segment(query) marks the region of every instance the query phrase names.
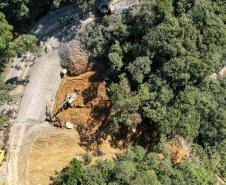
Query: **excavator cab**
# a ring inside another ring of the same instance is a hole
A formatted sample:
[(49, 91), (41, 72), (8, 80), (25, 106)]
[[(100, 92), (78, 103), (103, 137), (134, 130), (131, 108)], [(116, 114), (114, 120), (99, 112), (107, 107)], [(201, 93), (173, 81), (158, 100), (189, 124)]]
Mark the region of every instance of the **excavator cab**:
[(68, 94), (67, 95), (63, 103), (58, 107), (57, 112), (53, 117), (53, 118), (59, 113), (63, 111), (63, 110), (69, 108), (67, 107), (72, 107), (72, 103), (76, 100), (77, 96), (74, 92)]
[(75, 93), (69, 93), (66, 98), (66, 103), (67, 103), (71, 106), (73, 105), (71, 105), (73, 102), (77, 97)]

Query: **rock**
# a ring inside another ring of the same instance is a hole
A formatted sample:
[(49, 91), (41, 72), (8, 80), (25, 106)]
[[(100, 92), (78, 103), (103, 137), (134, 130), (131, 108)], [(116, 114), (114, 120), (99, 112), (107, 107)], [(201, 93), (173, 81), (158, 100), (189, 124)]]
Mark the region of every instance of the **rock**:
[(60, 50), (61, 62), (62, 67), (66, 68), (68, 70), (68, 74), (71, 75), (80, 75), (88, 71), (91, 67), (90, 62), (89, 64), (88, 56), (80, 47), (79, 43), (73, 41), (68, 44), (63, 46), (62, 46)]
[(0, 113), (6, 117), (10, 119), (15, 119), (17, 114), (17, 107), (13, 105), (3, 104), (5, 105), (0, 106)]
[(66, 75), (67, 73), (67, 69), (63, 68), (62, 70), (61, 68), (61, 74)]
[(73, 128), (73, 124), (70, 122), (66, 122), (66, 125), (65, 125), (67, 129), (72, 129)]
[(213, 73), (210, 77), (210, 79), (217, 79), (218, 78), (218, 74), (217, 73)]

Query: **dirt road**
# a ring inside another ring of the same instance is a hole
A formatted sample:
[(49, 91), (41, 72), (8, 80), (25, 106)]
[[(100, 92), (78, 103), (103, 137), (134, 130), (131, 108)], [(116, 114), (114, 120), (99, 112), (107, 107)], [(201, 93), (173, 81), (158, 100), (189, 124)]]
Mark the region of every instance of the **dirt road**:
[[(10, 135), (12, 136), (10, 142), (10, 156), (8, 166), (9, 171), (8, 184), (11, 185), (18, 184), (18, 165), (21, 147), (23, 145), (25, 136), (26, 136), (28, 128), (36, 125), (43, 124), (45, 119), (45, 115), (46, 105), (48, 104), (53, 107), (56, 92), (61, 81), (60, 74), (61, 67), (60, 66), (60, 60), (57, 49), (53, 49), (52, 50), (50, 46), (47, 53), (43, 52), (41, 57), (36, 59), (35, 63), (31, 70), (31, 74), (29, 79), (29, 83), (26, 87), (21, 103), (16, 122), (11, 129), (12, 131)], [(56, 39), (52, 38), (46, 42), (45, 45), (49, 45), (54, 43), (56, 48), (60, 43)], [(48, 128), (48, 125), (45, 126)]]
[(35, 64), (31, 70), (29, 81), (31, 81), (27, 85), (25, 90), (18, 115), (17, 120), (18, 123), (29, 122), (44, 122), (45, 118), (45, 108), (47, 104), (53, 105), (55, 97), (56, 92), (61, 81), (60, 74), (61, 67), (60, 64), (60, 59), (57, 49), (53, 49), (50, 45), (54, 44), (54, 48), (59, 47), (59, 42), (54, 38), (50, 38), (44, 45), (49, 46), (49, 50), (46, 54), (43, 50), (41, 57), (36, 59)]

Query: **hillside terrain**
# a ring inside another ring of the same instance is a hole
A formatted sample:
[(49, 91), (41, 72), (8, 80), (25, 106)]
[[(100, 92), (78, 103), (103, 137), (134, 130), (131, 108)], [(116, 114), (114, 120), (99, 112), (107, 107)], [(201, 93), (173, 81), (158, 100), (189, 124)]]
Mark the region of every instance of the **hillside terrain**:
[[(221, 177), (225, 176), (225, 92), (225, 79), (221, 73), (225, 64), (225, 3), (221, 1), (214, 2), (210, 1), (148, 1), (141, 7), (135, 7), (123, 13), (104, 18), (88, 25), (77, 37), (83, 48), (88, 51), (90, 57), (106, 82), (109, 96), (111, 101), (111, 110), (108, 124), (97, 130), (97, 134), (91, 134), (90, 139), (94, 136), (101, 141), (109, 132), (113, 140), (112, 144), (116, 147), (134, 145), (127, 154), (123, 155), (113, 162), (101, 162), (92, 166), (86, 166), (75, 161), (56, 179), (56, 184), (62, 184), (64, 177), (66, 182), (72, 182), (71, 176), (77, 176), (77, 183), (86, 184), (216, 184), (215, 173)], [(155, 155), (154, 159), (147, 159), (147, 166), (140, 167), (149, 155)], [(155, 167), (148, 163), (152, 161), (160, 164)], [(182, 138), (181, 143), (174, 143), (177, 137)], [(215, 79), (211, 77), (213, 73), (217, 74)], [(75, 174), (67, 176), (67, 171)], [(141, 145), (146, 151), (136, 146)], [(79, 168), (81, 172), (77, 173)]]
[(17, 184), (86, 185), (212, 185), (226, 183), (226, 72), (226, 4), (224, 0), (144, 0), (114, 0), (110, 1), (82, 0), (25, 1), (16, 0), (0, 2), (0, 69), (1, 73), (0, 88), (0, 147), (6, 154), (0, 168), (0, 183), (11, 185)]

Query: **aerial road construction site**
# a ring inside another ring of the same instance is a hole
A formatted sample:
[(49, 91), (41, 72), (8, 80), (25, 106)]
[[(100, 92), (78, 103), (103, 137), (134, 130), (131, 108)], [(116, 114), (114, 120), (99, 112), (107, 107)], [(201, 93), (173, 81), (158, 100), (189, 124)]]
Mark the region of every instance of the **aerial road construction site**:
[[(98, 159), (112, 159), (123, 150), (116, 148), (112, 148), (109, 142), (111, 136), (106, 136), (101, 143), (92, 142), (92, 134), (101, 126), (108, 121), (110, 102), (107, 94), (105, 81), (99, 76), (97, 71), (92, 66), (87, 53), (81, 49), (79, 42), (75, 39), (78, 32), (82, 31), (83, 27), (92, 22), (96, 19), (95, 15), (88, 11), (86, 18), (79, 20), (73, 18), (79, 14), (79, 10), (73, 6), (66, 6), (42, 18), (30, 32), (36, 35), (39, 40), (40, 50), (39, 56), (34, 56), (31, 52), (19, 58), (15, 58), (11, 64), (11, 68), (6, 78), (7, 83), (13, 83), (17, 86), (12, 90), (11, 94), (17, 98), (13, 105), (5, 109), (12, 112), (9, 126), (6, 132), (7, 138), (3, 144), (5, 149), (0, 152), (1, 167), (0, 170), (0, 184), (15, 185), (43, 185), (51, 183), (51, 178), (56, 172), (61, 170), (74, 158), (82, 159), (82, 155), (87, 154), (93, 155), (92, 161), (93, 163)], [(139, 1), (114, 1), (110, 6), (103, 5), (100, 9), (103, 14), (108, 13), (118, 13), (131, 6), (138, 5)]]

